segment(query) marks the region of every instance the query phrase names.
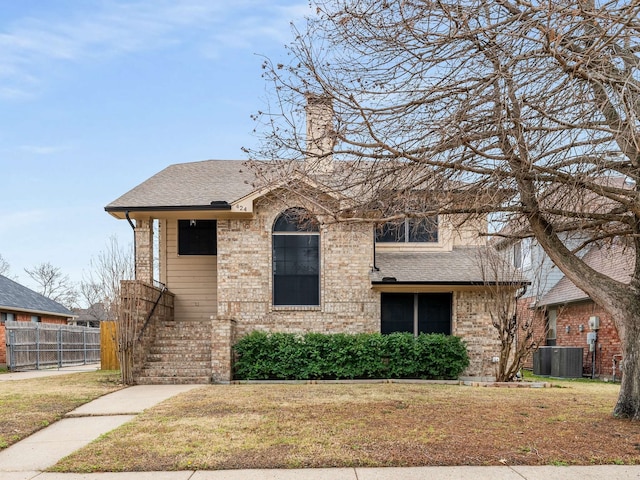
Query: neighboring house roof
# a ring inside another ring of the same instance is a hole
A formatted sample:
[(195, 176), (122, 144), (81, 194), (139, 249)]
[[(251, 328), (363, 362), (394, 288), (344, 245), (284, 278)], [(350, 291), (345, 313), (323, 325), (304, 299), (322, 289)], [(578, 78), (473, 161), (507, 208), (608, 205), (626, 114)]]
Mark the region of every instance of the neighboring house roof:
[[(615, 280), (625, 283), (629, 283), (635, 263), (635, 258), (631, 249), (626, 248), (622, 245), (617, 244), (612, 246), (600, 247), (594, 247), (585, 255), (583, 259), (586, 263), (597, 271)], [(547, 306), (589, 300), (589, 296), (566, 277), (565, 275), (554, 287), (537, 302), (537, 306)]]
[[(393, 283), (436, 285), (481, 285), (485, 283), (493, 283), (494, 279), (483, 279), (480, 263), (480, 257), (483, 253), (483, 247), (458, 247), (446, 252), (425, 252), (421, 254), (416, 252), (376, 252), (376, 263), (377, 271), (372, 272), (371, 277), (372, 284)], [(516, 270), (507, 269), (504, 273), (504, 277), (496, 281), (503, 283), (527, 283)]]
[(107, 312), (103, 303), (98, 302), (93, 304), (89, 307), (85, 309), (74, 309), (74, 313), (77, 315), (76, 321), (81, 322), (87, 322), (104, 321), (109, 320)]
[[(554, 185), (542, 195), (540, 202), (543, 209), (551, 208), (555, 210), (577, 211), (595, 214), (596, 213), (603, 214), (611, 211), (619, 207), (619, 203), (606, 196), (612, 192), (620, 197), (624, 194), (633, 195), (635, 185), (628, 177), (617, 175), (603, 175), (588, 180), (589, 188), (585, 187), (579, 188), (580, 182), (570, 185)], [(502, 227), (490, 241), (493, 246), (500, 250), (508, 247), (523, 237), (531, 236), (530, 227), (524, 216), (520, 216)], [(582, 238), (586, 235), (578, 228), (564, 235), (570, 236), (574, 234)], [(574, 222), (575, 218), (571, 216), (566, 221)], [(602, 187), (603, 191), (598, 191), (598, 187)], [(563, 222), (556, 218), (556, 222)]]
[(256, 179), (255, 174), (239, 160), (209, 160), (178, 164), (171, 165), (148, 179), (106, 206), (105, 211), (118, 211), (155, 210), (199, 207), (205, 209), (215, 209), (216, 204), (223, 206), (247, 195), (256, 189), (253, 185)]
[(75, 316), (71, 311), (59, 303), (23, 286), (8, 278), (0, 275), (0, 309), (18, 311), (30, 312), (40, 314), (48, 314), (56, 316), (71, 317)]

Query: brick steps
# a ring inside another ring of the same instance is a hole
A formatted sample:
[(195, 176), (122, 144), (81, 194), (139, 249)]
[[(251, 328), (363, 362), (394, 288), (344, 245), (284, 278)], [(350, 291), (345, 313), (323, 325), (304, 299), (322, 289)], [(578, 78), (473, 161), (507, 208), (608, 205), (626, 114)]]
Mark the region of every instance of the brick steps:
[(207, 376), (197, 377), (180, 377), (158, 376), (146, 376), (138, 378), (137, 385), (168, 385), (191, 384), (207, 384), (211, 383), (211, 378)]
[(206, 384), (211, 383), (212, 370), (211, 365), (211, 326), (209, 322), (188, 322), (173, 321), (160, 323), (156, 327), (155, 341), (147, 353), (141, 373), (137, 380), (137, 384)]

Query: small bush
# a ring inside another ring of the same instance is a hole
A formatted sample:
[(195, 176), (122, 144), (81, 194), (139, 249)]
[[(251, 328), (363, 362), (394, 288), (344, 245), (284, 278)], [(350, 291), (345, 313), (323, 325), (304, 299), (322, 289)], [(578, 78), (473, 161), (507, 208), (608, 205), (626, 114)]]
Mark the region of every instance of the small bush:
[(234, 347), (236, 355), (235, 379), (271, 379), (284, 380), (307, 379), (351, 379), (386, 378), (456, 379), (469, 364), (466, 346), (459, 337), (436, 334), (422, 334), (416, 337), (408, 333), (396, 333), (388, 335), (374, 334), (328, 334), (310, 333), (303, 335), (276, 333), (267, 333), (255, 331), (241, 339)]

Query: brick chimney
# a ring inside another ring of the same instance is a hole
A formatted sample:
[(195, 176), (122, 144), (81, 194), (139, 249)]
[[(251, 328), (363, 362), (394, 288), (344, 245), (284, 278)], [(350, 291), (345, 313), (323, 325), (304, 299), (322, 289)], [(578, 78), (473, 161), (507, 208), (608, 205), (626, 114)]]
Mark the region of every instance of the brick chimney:
[(306, 119), (307, 137), (305, 167), (310, 172), (321, 174), (324, 173), (329, 173), (333, 171), (333, 162), (332, 153), (335, 142), (335, 132), (333, 126), (333, 109), (330, 97), (313, 94), (307, 94)]

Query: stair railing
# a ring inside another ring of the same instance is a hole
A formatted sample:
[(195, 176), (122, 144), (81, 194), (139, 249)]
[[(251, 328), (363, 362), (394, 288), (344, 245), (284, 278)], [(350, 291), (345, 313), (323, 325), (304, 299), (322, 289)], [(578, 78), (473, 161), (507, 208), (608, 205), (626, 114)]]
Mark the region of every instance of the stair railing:
[(137, 339), (138, 343), (141, 339), (147, 327), (150, 322), (153, 315), (162, 297), (167, 290), (166, 284), (160, 282), (156, 282), (160, 285), (160, 292), (149, 313), (138, 335)]

